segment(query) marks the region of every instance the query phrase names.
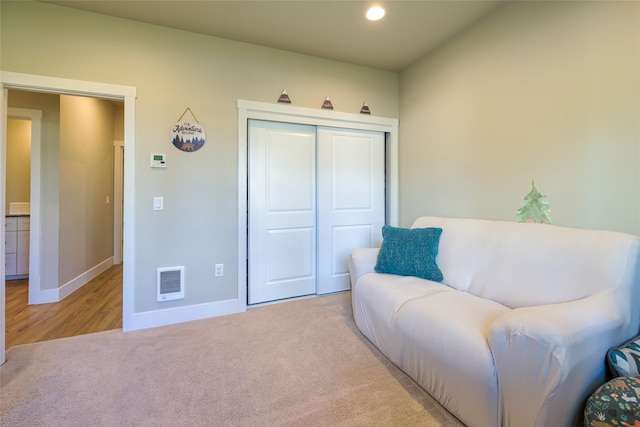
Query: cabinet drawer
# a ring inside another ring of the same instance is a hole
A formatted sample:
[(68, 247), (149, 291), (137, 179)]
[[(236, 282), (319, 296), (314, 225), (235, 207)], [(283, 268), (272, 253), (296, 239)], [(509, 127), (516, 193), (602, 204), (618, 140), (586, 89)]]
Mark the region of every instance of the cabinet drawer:
[(13, 217), (9, 217), (5, 218), (5, 231), (17, 231), (17, 218)]
[(17, 232), (15, 231), (10, 231), (5, 233), (5, 252), (8, 253), (14, 253), (14, 255), (17, 251)]
[(18, 217), (17, 220), (17, 230), (20, 231), (26, 231), (30, 230), (30, 217)]
[(17, 273), (17, 261), (16, 254), (14, 253), (6, 253), (5, 256), (5, 275), (8, 276), (16, 275)]

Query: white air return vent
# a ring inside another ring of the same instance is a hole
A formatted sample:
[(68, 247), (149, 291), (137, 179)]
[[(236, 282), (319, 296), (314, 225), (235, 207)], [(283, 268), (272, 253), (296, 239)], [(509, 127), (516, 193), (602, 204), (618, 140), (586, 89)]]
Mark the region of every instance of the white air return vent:
[(159, 302), (180, 299), (184, 298), (184, 266), (177, 267), (173, 267), (157, 268), (157, 301)]

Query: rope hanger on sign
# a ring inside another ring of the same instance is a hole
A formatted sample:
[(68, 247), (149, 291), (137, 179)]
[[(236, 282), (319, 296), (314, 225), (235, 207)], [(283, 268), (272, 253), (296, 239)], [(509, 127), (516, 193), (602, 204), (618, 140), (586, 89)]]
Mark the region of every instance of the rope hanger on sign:
[(199, 122), (195, 115), (189, 107), (187, 107), (177, 121), (178, 122), (180, 122), (186, 113), (187, 113), (188, 111), (199, 125)]

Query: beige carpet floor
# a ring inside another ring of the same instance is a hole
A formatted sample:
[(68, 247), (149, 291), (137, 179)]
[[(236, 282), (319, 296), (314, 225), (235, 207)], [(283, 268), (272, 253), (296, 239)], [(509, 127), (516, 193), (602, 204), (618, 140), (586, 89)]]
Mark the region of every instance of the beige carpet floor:
[(356, 328), (353, 322), (349, 292), (253, 308), (244, 313), (127, 333), (117, 330), (14, 347), (8, 350), (6, 363), (0, 369), (0, 425), (5, 426), (458, 426), (462, 425), (408, 377), (389, 362)]

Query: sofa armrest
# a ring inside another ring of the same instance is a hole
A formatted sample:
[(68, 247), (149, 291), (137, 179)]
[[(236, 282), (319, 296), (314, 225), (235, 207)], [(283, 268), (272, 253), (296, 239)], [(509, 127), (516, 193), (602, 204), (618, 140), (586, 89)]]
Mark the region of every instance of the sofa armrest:
[(352, 289), (358, 278), (364, 274), (374, 272), (375, 264), (376, 266), (379, 248), (359, 248), (352, 251), (349, 257), (348, 264)]
[(595, 388), (605, 382), (605, 358), (608, 349), (623, 342), (637, 333), (637, 327), (631, 324), (631, 307), (629, 301), (621, 301), (614, 292), (605, 291), (580, 300), (559, 304), (514, 309), (498, 317), (489, 328), (489, 342), (495, 363), (498, 382), (499, 400), (503, 405), (500, 409), (504, 426), (528, 426), (573, 425), (579, 417), (586, 399)]

